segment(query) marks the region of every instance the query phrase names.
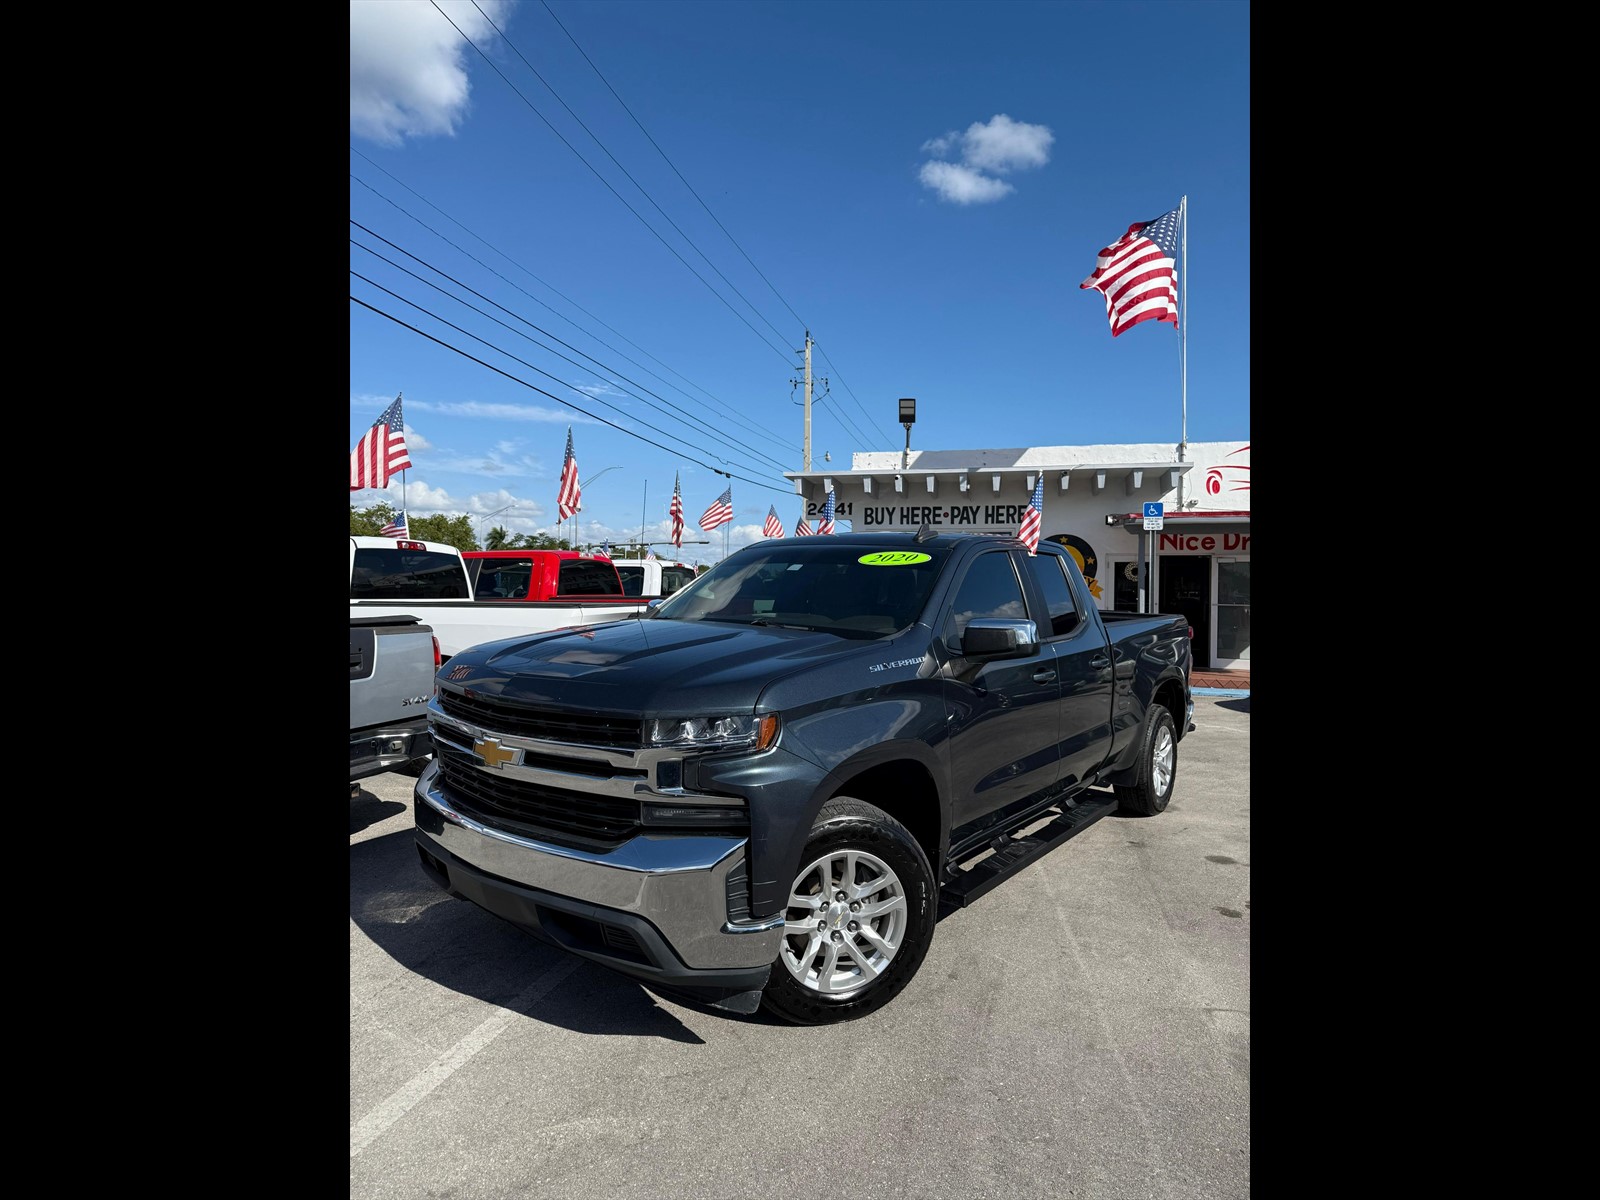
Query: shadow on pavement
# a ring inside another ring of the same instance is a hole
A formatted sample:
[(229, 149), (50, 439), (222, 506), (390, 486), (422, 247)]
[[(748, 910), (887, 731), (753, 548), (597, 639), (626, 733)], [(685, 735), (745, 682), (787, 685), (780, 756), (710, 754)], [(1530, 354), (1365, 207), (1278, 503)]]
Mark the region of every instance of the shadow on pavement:
[(361, 790), (350, 801), (350, 833), (353, 835), (369, 827), (404, 811), (407, 807), (400, 802), (383, 800), (369, 791)]
[(1246, 696), (1241, 698), (1222, 700), (1217, 701), (1217, 706), (1223, 708), (1248, 714), (1250, 710), (1250, 698)]
[[(424, 875), (410, 830), (353, 844), (350, 849), (351, 918), (372, 942), (406, 969), (461, 994), (507, 1007), (549, 972), (564, 965), (577, 964), (571, 973), (537, 999), (525, 1016), (583, 1034), (651, 1036), (699, 1045), (705, 1041), (659, 1005), (644, 986), (602, 967), (543, 944), (521, 930), (468, 902), (450, 896)], [(372, 807), (385, 810), (372, 819), (393, 815), (394, 805), (372, 799)], [(708, 1010), (735, 1022), (745, 1018), (716, 1010)]]

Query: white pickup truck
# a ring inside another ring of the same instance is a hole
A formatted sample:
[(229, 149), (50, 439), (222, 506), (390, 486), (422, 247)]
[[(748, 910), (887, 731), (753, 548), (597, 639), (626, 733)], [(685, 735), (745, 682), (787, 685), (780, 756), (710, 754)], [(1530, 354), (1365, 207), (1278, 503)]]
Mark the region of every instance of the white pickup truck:
[(627, 596), (649, 600), (669, 596), (696, 577), (696, 569), (686, 564), (661, 559), (613, 558), (612, 562), (621, 578), (624, 591)]
[(648, 609), (646, 600), (626, 597), (615, 583), (615, 595), (563, 599), (561, 581), (574, 576), (591, 580), (605, 558), (560, 551), (522, 551), (523, 557), (551, 556), (549, 578), (556, 581), (546, 594), (500, 599), (480, 599), (466, 561), (456, 547), (447, 544), (369, 536), (350, 536), (350, 610), (352, 618), (380, 615), (413, 615), (430, 627), (440, 646), (441, 664), (467, 647), (491, 641), (611, 621), (639, 615)]

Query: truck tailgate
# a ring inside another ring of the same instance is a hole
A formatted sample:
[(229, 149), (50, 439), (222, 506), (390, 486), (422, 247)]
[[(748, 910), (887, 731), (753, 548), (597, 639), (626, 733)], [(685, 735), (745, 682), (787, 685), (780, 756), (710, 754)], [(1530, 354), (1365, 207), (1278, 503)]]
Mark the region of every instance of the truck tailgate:
[(422, 715), (433, 686), (433, 634), (430, 626), (414, 624), (352, 623), (350, 631), (350, 721), (352, 730), (389, 723)]

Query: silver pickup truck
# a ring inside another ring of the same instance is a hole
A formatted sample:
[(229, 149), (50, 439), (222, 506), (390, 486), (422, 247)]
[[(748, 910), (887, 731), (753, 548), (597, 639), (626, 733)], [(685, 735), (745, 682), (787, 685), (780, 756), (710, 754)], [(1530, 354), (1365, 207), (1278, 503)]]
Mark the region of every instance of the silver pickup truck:
[(428, 726), (427, 707), (433, 691), (433, 678), (440, 665), (440, 647), (431, 627), (412, 615), (380, 615), (350, 618), (350, 771), (352, 798), (359, 792), (358, 780), (395, 769), (420, 773), (434, 750)]

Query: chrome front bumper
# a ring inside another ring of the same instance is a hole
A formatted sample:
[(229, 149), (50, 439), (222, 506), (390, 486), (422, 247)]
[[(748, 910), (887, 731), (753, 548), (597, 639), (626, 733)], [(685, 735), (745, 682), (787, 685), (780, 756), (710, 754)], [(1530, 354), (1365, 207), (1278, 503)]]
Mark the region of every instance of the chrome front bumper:
[[(417, 840), (425, 856), (433, 846), (436, 860), (446, 871), (460, 863), (476, 875), (470, 887), (451, 878), (447, 885), (505, 917), (533, 929), (540, 897), (579, 903), (558, 906), (570, 913), (591, 904), (599, 911), (582, 915), (605, 925), (608, 913), (619, 914), (616, 924), (638, 931), (643, 923), (642, 956), (669, 974), (763, 970), (775, 961), (783, 934), (783, 916), (737, 925), (728, 920), (728, 875), (744, 862), (747, 838), (730, 836), (641, 834), (606, 853), (582, 851), (492, 829), (454, 810), (436, 783), (440, 768), (435, 761), (420, 776), (414, 790)], [(648, 931), (654, 930), (678, 963), (653, 963), (662, 954)], [(590, 953), (569, 944), (586, 956), (609, 961), (603, 948)]]

